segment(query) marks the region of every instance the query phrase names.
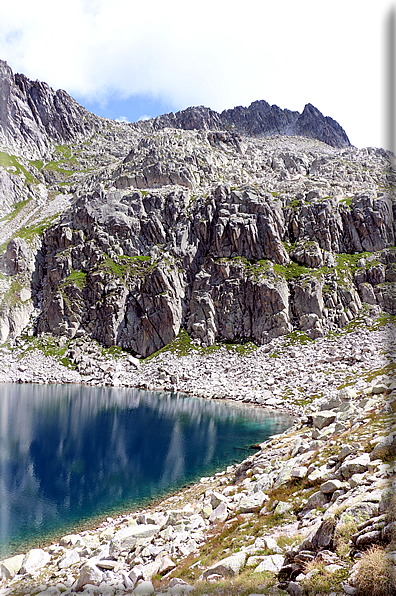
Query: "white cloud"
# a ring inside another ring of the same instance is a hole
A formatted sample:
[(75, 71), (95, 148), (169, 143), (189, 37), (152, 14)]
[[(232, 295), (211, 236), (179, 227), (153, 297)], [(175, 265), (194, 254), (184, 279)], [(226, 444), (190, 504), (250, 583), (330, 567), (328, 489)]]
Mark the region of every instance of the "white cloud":
[(235, 105), (247, 105), (257, 99), (265, 99), (282, 107), (301, 111), (309, 101), (340, 122), (356, 145), (380, 144), (384, 96), (383, 41), (386, 14), (393, 5), (393, 1), (334, 0), (330, 3), (319, 3), (315, 0), (284, 0), (278, 3), (265, 0), (247, 0), (238, 6), (223, 0), (204, 0), (188, 5), (180, 0), (153, 0), (148, 4), (130, 0), (69, 0), (67, 5), (49, 0), (17, 0), (2, 7), (0, 26), (0, 57), (8, 61), (14, 70), (47, 82), (55, 88), (64, 88), (70, 93), (105, 102), (110, 95), (125, 98), (134, 94), (143, 94), (162, 99), (181, 109), (190, 105), (205, 105), (220, 111)]
[(115, 119), (116, 122), (121, 122), (128, 123), (129, 121), (126, 116), (121, 116)]
[(138, 121), (143, 121), (150, 120), (151, 118), (151, 116), (147, 115), (141, 115), (138, 119)]

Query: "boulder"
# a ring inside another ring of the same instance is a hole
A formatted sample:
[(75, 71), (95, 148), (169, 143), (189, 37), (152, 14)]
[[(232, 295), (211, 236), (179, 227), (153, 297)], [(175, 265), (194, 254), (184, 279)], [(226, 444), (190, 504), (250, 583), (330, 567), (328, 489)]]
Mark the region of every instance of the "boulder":
[(225, 502), (221, 502), (216, 508), (210, 515), (208, 520), (212, 523), (217, 522), (223, 522), (227, 519), (228, 513), (228, 511), (227, 506)]
[(261, 509), (265, 501), (266, 501), (270, 498), (266, 494), (261, 491), (242, 496), (236, 509), (241, 513), (251, 513), (257, 511)]
[(274, 573), (278, 573), (282, 567), (285, 559), (284, 556), (278, 554), (265, 556), (259, 565), (254, 569), (255, 573), (259, 573), (268, 571)]
[(343, 463), (338, 470), (338, 472), (346, 481), (350, 478), (355, 474), (360, 474), (368, 470), (368, 466), (370, 462), (370, 458), (369, 454), (365, 453), (357, 458), (351, 458), (345, 459)]
[(221, 560), (217, 563), (211, 567), (206, 570), (203, 574), (204, 579), (213, 574), (219, 575), (223, 577), (232, 577), (238, 574), (243, 566), (244, 566), (246, 561), (247, 555), (245, 552), (239, 552), (232, 555)]
[(154, 593), (154, 587), (151, 581), (143, 581), (138, 584), (138, 586), (133, 590), (132, 595), (135, 596), (147, 596), (153, 593)]
[(128, 550), (132, 550), (135, 546), (138, 540), (140, 541), (144, 539), (150, 539), (161, 530), (160, 526), (155, 524), (147, 524), (143, 525), (129, 526), (117, 531), (112, 538), (110, 545), (110, 553), (113, 554), (117, 551)]
[(58, 565), (59, 569), (67, 568), (76, 563), (80, 561), (80, 556), (77, 550), (73, 549), (74, 550), (69, 550), (64, 553), (61, 558), (58, 562)]
[(21, 574), (32, 574), (49, 563), (51, 556), (47, 552), (42, 549), (31, 549), (25, 556), (22, 563), (20, 571)]
[(25, 555), (21, 554), (22, 555), (16, 555), (3, 560), (0, 563), (0, 579), (12, 579), (19, 571), (22, 565)]
[(337, 412), (323, 410), (323, 411), (316, 412), (311, 415), (312, 422), (314, 427), (320, 430), (331, 424), (336, 420), (337, 416)]
[(88, 561), (83, 566), (78, 577), (74, 586), (73, 586), (76, 591), (80, 590), (87, 584), (91, 584), (97, 586), (102, 582), (103, 574), (94, 562)]

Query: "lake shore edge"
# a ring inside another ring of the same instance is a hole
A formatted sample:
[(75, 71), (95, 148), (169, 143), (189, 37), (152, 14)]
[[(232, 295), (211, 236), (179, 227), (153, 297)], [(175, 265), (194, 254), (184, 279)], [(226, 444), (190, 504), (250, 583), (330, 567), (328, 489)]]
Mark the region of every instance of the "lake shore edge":
[[(389, 490), (394, 478), (393, 464), (390, 460), (396, 393), (393, 377), (394, 327), (387, 325), (372, 329), (365, 327), (331, 340), (323, 338), (304, 345), (284, 345), (277, 339), (270, 350), (258, 348), (253, 355), (238, 355), (239, 367), (234, 363), (231, 371), (234, 376), (242, 369), (245, 383), (237, 398), (226, 398), (248, 406), (280, 409), (287, 397), (291, 401), (281, 410), (299, 416), (295, 426), (263, 443), (259, 450), (240, 463), (135, 511), (102, 521), (94, 528), (82, 530), (43, 548), (30, 549), (14, 574), (6, 560), (1, 563), (0, 595), (28, 593), (36, 594), (107, 593), (112, 594), (187, 593), (194, 590), (198, 594), (224, 589), (224, 594), (295, 593), (318, 589), (314, 574), (310, 577), (301, 563), (299, 580), (281, 571), (285, 567), (298, 564), (300, 551), (311, 553), (313, 563), (322, 551), (330, 552), (326, 567), (337, 566), (335, 570), (325, 570), (325, 577), (344, 593), (343, 585), (354, 589), (354, 569), (359, 561), (350, 557), (360, 546), (352, 540), (359, 525), (378, 517), (381, 528), (372, 530), (370, 524), (360, 530), (360, 536), (379, 531), (373, 543), (385, 548), (395, 539), (382, 531), (388, 527)], [(117, 374), (111, 378), (120, 384), (134, 376), (150, 390), (166, 391), (190, 383), (191, 394), (205, 397), (205, 388), (194, 386), (194, 379), (172, 378), (179, 357), (165, 353), (131, 371), (119, 366), (119, 359), (113, 359)], [(182, 376), (188, 364), (196, 372), (211, 367), (217, 355), (217, 369), (224, 368), (229, 352), (220, 350), (213, 354), (185, 356), (181, 358)], [(303, 401), (296, 394), (283, 395), (285, 385), (296, 387), (303, 381), (287, 365), (296, 363), (296, 371), (307, 374), (316, 367), (316, 378), (306, 383)], [(262, 376), (274, 375), (274, 382), (255, 390), (247, 383), (261, 364)], [(9, 367), (7, 381), (22, 382), (17, 364), (25, 361), (26, 355), (18, 353)], [(340, 537), (349, 514), (355, 523), (342, 553)], [(208, 399), (222, 399), (220, 390), (208, 380)], [(29, 553), (46, 553), (39, 564), (29, 562)], [(321, 379), (319, 372), (329, 366), (333, 371), (333, 383), (328, 375)], [(207, 549), (217, 541), (223, 546), (218, 548)], [(327, 385), (328, 392), (317, 391)], [(228, 382), (231, 394), (236, 389)], [(378, 457), (371, 457), (377, 448)], [(360, 547), (371, 545), (367, 540)]]

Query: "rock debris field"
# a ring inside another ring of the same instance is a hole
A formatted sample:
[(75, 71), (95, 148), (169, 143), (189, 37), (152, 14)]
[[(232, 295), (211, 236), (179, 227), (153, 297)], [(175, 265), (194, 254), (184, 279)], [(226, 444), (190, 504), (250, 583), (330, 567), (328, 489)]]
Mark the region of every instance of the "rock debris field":
[[(297, 414), (302, 414), (313, 400), (331, 397), (343, 383), (353, 383), (360, 391), (369, 385), (370, 371), (383, 368), (393, 363), (396, 357), (394, 329), (392, 325), (378, 326), (375, 319), (366, 316), (365, 322), (353, 331), (311, 341), (301, 334), (278, 338), (263, 346), (217, 346), (205, 349), (191, 343), (185, 345), (177, 341), (166, 351), (142, 361), (123, 352), (115, 356), (87, 338), (73, 339), (63, 351), (75, 369), (65, 368), (55, 356), (46, 356), (42, 350), (34, 349), (34, 338), (21, 337), (13, 348), (6, 347), (0, 348), (0, 357), (3, 365), (0, 374), (0, 382), (79, 383), (97, 386), (121, 386), (178, 392), (207, 398), (230, 399), (258, 405), (291, 411)], [(56, 345), (58, 350), (65, 345), (62, 338)]]
[[(383, 324), (375, 317), (336, 337), (302, 343), (293, 338), (276, 339), (262, 347), (244, 346), (245, 354), (224, 346), (210, 349), (174, 344), (169, 349), (141, 363), (131, 356), (115, 357), (102, 351), (89, 340), (80, 337), (66, 348), (78, 363), (75, 370), (64, 367), (56, 358), (28, 348), (30, 339), (22, 337), (14, 348), (1, 350), (1, 359), (4, 364), (0, 379), (4, 382), (63, 382), (146, 387), (150, 389), (179, 391), (207, 397), (240, 400), (257, 406), (286, 410), (296, 415), (294, 427), (262, 444), (256, 454), (145, 509), (103, 521), (98, 527), (62, 537), (58, 543), (46, 544), (0, 562), (1, 594), (38, 594), (49, 596), (76, 594), (142, 595), (147, 594), (274, 594), (317, 595), (322, 588), (333, 594), (363, 594), (362, 589), (384, 577), (392, 589), (396, 586), (393, 511), (394, 478), (396, 383), (393, 379), (395, 328), (391, 323)], [(367, 576), (371, 555), (382, 562), (375, 574)], [(78, 372), (88, 365), (96, 374)]]

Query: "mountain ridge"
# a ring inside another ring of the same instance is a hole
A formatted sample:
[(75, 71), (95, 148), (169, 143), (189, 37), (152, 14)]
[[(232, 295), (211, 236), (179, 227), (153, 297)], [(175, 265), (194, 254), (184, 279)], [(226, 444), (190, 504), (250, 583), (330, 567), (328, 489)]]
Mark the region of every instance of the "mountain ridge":
[[(44, 154), (49, 150), (48, 141), (56, 143), (69, 142), (87, 137), (103, 128), (106, 120), (93, 114), (80, 105), (64, 90), (55, 91), (47, 84), (40, 81), (32, 81), (22, 74), (14, 74), (6, 62), (0, 59), (0, 91), (2, 99), (0, 103), (0, 143), (13, 146), (26, 144), (37, 153)], [(161, 130), (167, 127), (189, 130), (230, 130), (246, 136), (295, 135), (317, 139), (331, 146), (340, 148), (350, 146), (349, 139), (340, 125), (333, 118), (326, 117), (316, 108), (310, 104), (306, 105), (302, 113), (280, 108), (263, 100), (258, 100), (246, 107), (240, 106), (224, 110), (220, 113), (203, 106), (193, 106), (175, 113), (171, 112), (146, 121), (130, 123), (136, 130), (150, 131)]]

